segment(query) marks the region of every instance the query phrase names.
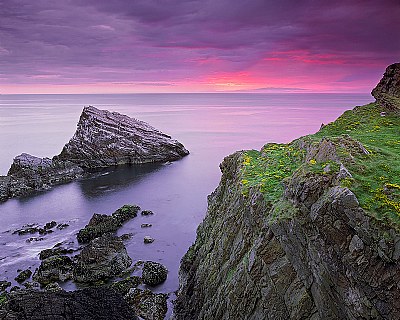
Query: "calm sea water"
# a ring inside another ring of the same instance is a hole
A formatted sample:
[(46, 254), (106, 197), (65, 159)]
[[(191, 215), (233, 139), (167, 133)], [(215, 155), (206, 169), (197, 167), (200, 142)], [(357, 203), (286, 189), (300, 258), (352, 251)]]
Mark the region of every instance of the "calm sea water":
[[(41, 157), (57, 155), (73, 134), (83, 106), (88, 105), (119, 112), (145, 121), (182, 142), (191, 153), (188, 157), (168, 165), (149, 165), (105, 170), (89, 179), (58, 186), (48, 191), (19, 199), (12, 199), (0, 205), (0, 279), (14, 279), (17, 269), (34, 268), (39, 264), (38, 254), (42, 249), (51, 247), (58, 242), (73, 240), (77, 231), (87, 223), (93, 213), (110, 213), (124, 204), (131, 203), (156, 212), (153, 216), (135, 218), (123, 227), (119, 233), (133, 233), (132, 239), (127, 242), (127, 249), (133, 260), (148, 260), (159, 261), (167, 266), (170, 271), (167, 281), (155, 290), (173, 293), (178, 287), (178, 270), (180, 259), (194, 240), (196, 228), (206, 213), (206, 197), (217, 186), (220, 176), (218, 165), (226, 155), (240, 149), (260, 149), (265, 142), (288, 142), (300, 136), (316, 132), (322, 123), (328, 123), (338, 117), (343, 111), (373, 101), (368, 94), (238, 94), (140, 94), (108, 95), (0, 95), (0, 173), (5, 175), (15, 155), (25, 152)], [(27, 243), (28, 236), (13, 235), (9, 232), (28, 223), (44, 223), (53, 220), (70, 223), (70, 227), (46, 236), (42, 241)], [(142, 244), (145, 235), (155, 237), (155, 242), (149, 245)], [(140, 224), (144, 222), (154, 224), (151, 228), (140, 229)]]

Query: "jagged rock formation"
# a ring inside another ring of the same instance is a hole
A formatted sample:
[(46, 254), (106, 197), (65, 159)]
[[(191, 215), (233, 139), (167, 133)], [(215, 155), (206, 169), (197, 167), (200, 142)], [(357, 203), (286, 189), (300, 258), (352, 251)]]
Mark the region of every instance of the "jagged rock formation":
[[(359, 107), (347, 112), (334, 122), (323, 127), (317, 134), (299, 139), (287, 145), (268, 144), (259, 151), (238, 152), (224, 159), (221, 165), (222, 177), (218, 188), (209, 196), (207, 215), (197, 231), (197, 239), (180, 262), (180, 287), (174, 309), (175, 319), (400, 319), (400, 311), (400, 197), (398, 132), (400, 121), (396, 110), (400, 104), (388, 109), (377, 97), (377, 103)], [(385, 79), (388, 95), (400, 92), (400, 82)], [(394, 74), (384, 76), (398, 79), (399, 70)]]
[(84, 108), (77, 126), (77, 130), (72, 138), (64, 147), (61, 153), (56, 158), (60, 160), (73, 162), (84, 168), (95, 168), (123, 164), (137, 164), (151, 162), (165, 162), (178, 160), (189, 153), (182, 144), (144, 122), (129, 117), (118, 113), (98, 109), (90, 106)]
[(126, 164), (139, 164), (151, 162), (164, 162), (177, 160), (189, 154), (182, 144), (144, 122), (117, 113), (98, 109), (91, 106), (84, 108), (80, 117), (75, 134), (65, 146), (60, 154), (51, 158), (40, 158), (24, 153), (15, 158), (7, 176), (0, 176), (0, 201), (24, 195), (36, 190), (41, 190), (49, 188), (53, 185), (71, 181), (86, 175), (90, 169)]
[(379, 104), (390, 110), (398, 110), (400, 103), (400, 63), (395, 63), (387, 67), (383, 77), (375, 88), (373, 89), (372, 94), (376, 99), (378, 104)]

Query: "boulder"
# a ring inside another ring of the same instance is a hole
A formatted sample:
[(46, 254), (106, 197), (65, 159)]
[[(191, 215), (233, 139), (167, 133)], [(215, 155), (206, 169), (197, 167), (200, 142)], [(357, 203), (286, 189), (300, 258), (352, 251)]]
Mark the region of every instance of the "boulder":
[(78, 282), (84, 282), (91, 283), (108, 279), (118, 275), (130, 266), (132, 262), (121, 239), (111, 234), (107, 233), (100, 237), (92, 240), (76, 257), (76, 264), (73, 271), (73, 279)]
[(164, 282), (167, 278), (168, 271), (166, 267), (159, 263), (150, 261), (146, 261), (143, 266), (142, 277), (142, 282), (150, 286), (155, 286), (160, 284)]

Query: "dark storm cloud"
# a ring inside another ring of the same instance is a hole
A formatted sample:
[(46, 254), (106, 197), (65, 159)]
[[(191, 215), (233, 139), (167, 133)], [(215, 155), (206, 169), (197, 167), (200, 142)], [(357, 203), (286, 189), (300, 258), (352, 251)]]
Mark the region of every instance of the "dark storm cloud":
[(400, 30), (397, 26), (400, 15), (400, 2), (387, 0), (379, 1), (296, 1), (291, 0), (271, 1), (260, 0), (238, 1), (188, 1), (166, 0), (129, 1), (67, 0), (52, 1), (0, 0), (0, 83), (6, 84), (127, 82), (134, 81), (141, 83), (203, 79), (218, 73), (253, 72), (258, 78), (264, 72), (278, 77), (275, 65), (279, 64), (281, 77), (295, 77), (307, 72), (316, 77), (335, 68), (344, 74), (334, 81), (344, 82), (348, 79), (358, 79), (356, 74), (378, 76), (386, 64), (399, 60), (400, 50)]

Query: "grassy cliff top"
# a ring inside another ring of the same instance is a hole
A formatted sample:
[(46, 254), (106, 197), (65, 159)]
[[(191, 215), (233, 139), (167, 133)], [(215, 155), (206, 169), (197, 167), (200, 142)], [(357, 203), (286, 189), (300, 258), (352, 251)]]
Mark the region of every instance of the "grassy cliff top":
[(259, 151), (252, 150), (244, 153), (242, 176), (243, 194), (247, 194), (250, 187), (257, 186), (264, 195), (265, 200), (273, 204), (283, 195), (285, 182), (294, 174), (301, 172), (304, 176), (317, 175), (337, 176), (340, 170), (350, 173), (332, 182), (348, 188), (355, 193), (362, 207), (369, 215), (392, 225), (400, 227), (400, 116), (394, 112), (382, 112), (384, 109), (373, 103), (347, 111), (335, 121), (325, 126), (315, 134), (300, 138), (288, 144), (267, 144)]

